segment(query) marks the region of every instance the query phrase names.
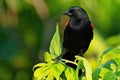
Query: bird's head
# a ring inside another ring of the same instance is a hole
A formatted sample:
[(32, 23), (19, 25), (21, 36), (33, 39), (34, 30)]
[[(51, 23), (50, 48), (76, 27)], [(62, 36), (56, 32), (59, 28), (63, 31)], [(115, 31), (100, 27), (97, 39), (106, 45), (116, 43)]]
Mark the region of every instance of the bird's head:
[(86, 11), (82, 8), (78, 6), (74, 6), (70, 8), (65, 12), (64, 11), (64, 15), (67, 15), (71, 18), (76, 18), (79, 19), (77, 18), (81, 19), (87, 17), (87, 15)]

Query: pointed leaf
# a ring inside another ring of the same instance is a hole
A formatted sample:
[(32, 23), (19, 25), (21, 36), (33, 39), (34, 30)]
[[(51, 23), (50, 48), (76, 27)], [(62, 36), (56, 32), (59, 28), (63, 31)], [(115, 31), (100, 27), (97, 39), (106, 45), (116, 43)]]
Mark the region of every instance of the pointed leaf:
[(101, 68), (101, 70), (99, 74), (99, 78), (100, 76), (103, 80), (104, 75), (111, 70), (107, 69), (108, 68)]
[(57, 79), (55, 80), (59, 80), (60, 79), (60, 75), (61, 75), (65, 68), (65, 64), (64, 66), (62, 63), (58, 63), (54, 65), (53, 69), (55, 78)]
[(115, 74), (113, 72), (109, 71), (104, 75), (103, 80), (117, 80)]
[[(120, 58), (120, 53), (119, 55), (120, 51), (120, 47), (115, 47), (117, 48), (112, 48), (105, 50), (101, 56), (101, 64), (103, 64), (111, 59), (116, 58)], [(117, 56), (116, 57), (116, 55), (117, 55)], [(120, 62), (119, 61), (119, 63), (120, 63)]]
[(53, 74), (55, 73), (51, 70), (51, 71), (48, 75), (46, 79), (47, 80), (54, 80), (54, 78), (55, 78)]
[(116, 71), (116, 69), (118, 69), (120, 67), (119, 62), (120, 64), (120, 59), (116, 58), (114, 58), (110, 60), (109, 61), (102, 65), (102, 67), (106, 68), (112, 71)]
[(45, 57), (45, 61), (48, 62), (52, 61), (52, 58), (50, 54), (48, 53), (50, 52), (45, 52), (44, 55)]
[(53, 63), (49, 63), (47, 64), (43, 66), (42, 67), (40, 64), (36, 65), (38, 66), (40, 65), (41, 66), (40, 68), (36, 69), (34, 73), (34, 78), (38, 80), (44, 79), (47, 75), (48, 77), (48, 75), (51, 71), (51, 67), (55, 64)]
[(46, 63), (40, 63), (36, 64), (33, 68), (33, 72), (35, 68), (39, 68), (43, 66), (46, 66)]
[(44, 66), (42, 67), (41, 67), (36, 70), (35, 69), (34, 76), (35, 78), (39, 80), (40, 79), (42, 79), (49, 74), (50, 70), (49, 71), (49, 66)]
[(98, 80), (99, 78), (99, 76), (101, 69), (100, 67), (98, 68), (94, 71), (92, 75), (93, 75), (92, 79), (94, 80)]
[(81, 80), (83, 76), (81, 73), (81, 76), (77, 76), (79, 75), (79, 71), (81, 68), (82, 70), (84, 66), (83, 65), (83, 61), (81, 60), (82, 61), (79, 60), (77, 65), (76, 74), (76, 78), (80, 77)]
[(56, 26), (56, 30), (54, 35), (51, 41), (50, 46), (50, 52), (53, 59), (54, 59), (61, 54), (61, 49), (62, 51), (61, 47), (60, 38), (59, 32), (58, 23)]
[(75, 71), (73, 68), (67, 66), (66, 70), (65, 71), (65, 75), (67, 79), (68, 80), (76, 80)]
[(88, 80), (92, 80), (92, 70), (90, 65), (88, 61), (84, 58), (79, 56), (75, 56), (77, 60), (78, 59), (80, 62), (82, 59), (85, 70), (86, 79)]

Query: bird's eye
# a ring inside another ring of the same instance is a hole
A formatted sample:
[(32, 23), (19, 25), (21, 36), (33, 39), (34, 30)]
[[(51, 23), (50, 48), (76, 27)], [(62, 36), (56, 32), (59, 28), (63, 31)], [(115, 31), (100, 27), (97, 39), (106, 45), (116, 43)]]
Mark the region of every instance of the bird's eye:
[(68, 12), (72, 13), (76, 10), (74, 9), (70, 9), (70, 11)]

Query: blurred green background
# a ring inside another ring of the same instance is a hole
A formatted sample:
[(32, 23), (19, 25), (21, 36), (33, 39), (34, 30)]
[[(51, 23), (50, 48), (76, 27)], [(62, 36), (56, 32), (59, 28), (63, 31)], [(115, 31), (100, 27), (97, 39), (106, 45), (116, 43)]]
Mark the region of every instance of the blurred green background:
[(94, 71), (97, 66), (98, 68), (100, 54), (107, 48), (116, 47), (120, 45), (120, 0), (69, 0), (0, 0), (0, 80), (32, 80), (33, 76), (33, 74), (32, 67), (36, 64), (40, 62), (43, 62), (44, 52), (49, 50), (49, 44), (53, 34), (54, 34), (55, 28), (56, 23), (59, 22), (60, 26), (61, 34), (63, 33), (65, 21), (68, 17), (64, 16), (61, 16), (62, 13), (70, 7), (73, 6), (77, 5), (83, 7), (87, 12), (90, 18), (90, 19), (94, 24), (94, 38), (91, 43), (90, 47), (83, 57), (86, 57), (89, 61)]

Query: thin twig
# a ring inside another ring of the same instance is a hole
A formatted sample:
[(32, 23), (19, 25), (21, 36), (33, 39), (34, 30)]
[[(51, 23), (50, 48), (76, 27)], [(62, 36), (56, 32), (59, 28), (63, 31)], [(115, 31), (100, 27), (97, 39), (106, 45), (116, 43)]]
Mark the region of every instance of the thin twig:
[(60, 59), (66, 63), (71, 63), (75, 65), (77, 65), (77, 63), (69, 60), (64, 59)]

